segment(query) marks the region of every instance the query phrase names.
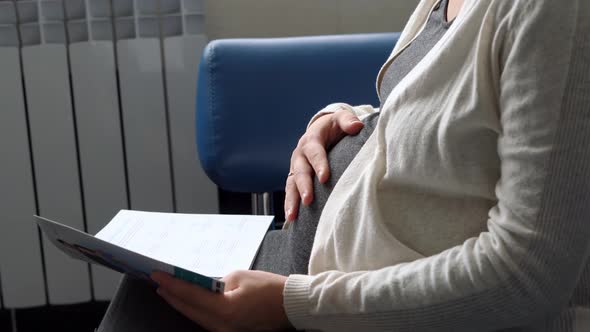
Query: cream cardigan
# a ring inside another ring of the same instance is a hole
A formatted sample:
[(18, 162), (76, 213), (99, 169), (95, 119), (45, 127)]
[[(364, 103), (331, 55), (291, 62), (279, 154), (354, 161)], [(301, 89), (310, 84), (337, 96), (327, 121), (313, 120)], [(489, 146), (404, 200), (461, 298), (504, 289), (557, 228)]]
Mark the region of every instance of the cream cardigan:
[[(334, 330), (482, 331), (518, 327), (590, 330), (590, 136), (590, 0), (467, 0), (452, 27), (431, 51), (394, 89), (384, 104), (376, 129), (334, 188), (321, 216), (309, 264), (310, 275), (290, 275), (284, 289), (284, 306), (291, 323), (299, 329)], [(410, 19), (392, 55), (378, 76), (378, 85), (385, 68), (420, 32), (437, 0), (422, 0)], [(377, 111), (372, 107), (331, 104), (319, 114), (345, 107), (362, 116)]]

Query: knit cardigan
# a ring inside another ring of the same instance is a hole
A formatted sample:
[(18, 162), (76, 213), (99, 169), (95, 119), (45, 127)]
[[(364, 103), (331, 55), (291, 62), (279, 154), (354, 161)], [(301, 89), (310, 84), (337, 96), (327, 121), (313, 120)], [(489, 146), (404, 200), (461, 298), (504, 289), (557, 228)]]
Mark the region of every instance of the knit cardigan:
[[(309, 275), (290, 275), (284, 288), (284, 306), (290, 322), (298, 329), (334, 331), (488, 331), (519, 327), (529, 330), (590, 331), (590, 0), (466, 0), (452, 27), (419, 64), (394, 89), (383, 105), (375, 131), (343, 174), (325, 205), (317, 230), (309, 264)], [(378, 76), (377, 85), (389, 63), (418, 35), (438, 0), (422, 0), (410, 19), (391, 56)], [(340, 103), (331, 105), (318, 114), (346, 108), (362, 116), (379, 110), (369, 106), (352, 106)]]

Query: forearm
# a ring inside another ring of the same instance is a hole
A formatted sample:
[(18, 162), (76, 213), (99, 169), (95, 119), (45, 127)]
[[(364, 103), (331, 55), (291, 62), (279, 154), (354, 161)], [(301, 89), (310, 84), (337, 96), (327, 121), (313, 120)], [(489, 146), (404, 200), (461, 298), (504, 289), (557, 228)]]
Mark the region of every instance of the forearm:
[[(580, 219), (576, 227), (571, 227), (564, 233), (563, 227), (547, 227), (547, 233), (539, 234), (525, 244), (516, 243), (489, 233), (484, 233), (477, 239), (472, 239), (459, 246), (432, 257), (376, 271), (349, 273), (331, 271), (314, 276), (290, 276), (285, 289), (285, 305), (289, 318), (296, 327), (327, 330), (394, 330), (399, 331), (450, 330), (483, 331), (525, 325), (559, 309), (567, 301), (588, 253), (588, 237), (590, 233), (584, 221)], [(564, 241), (556, 241), (549, 246), (544, 239), (551, 233), (561, 234)]]

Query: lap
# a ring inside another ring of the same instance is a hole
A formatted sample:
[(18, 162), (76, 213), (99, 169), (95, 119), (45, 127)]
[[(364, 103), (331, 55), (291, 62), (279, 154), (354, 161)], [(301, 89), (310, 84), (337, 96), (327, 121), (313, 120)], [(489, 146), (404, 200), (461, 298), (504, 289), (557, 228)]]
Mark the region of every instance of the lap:
[(187, 331), (206, 331), (201, 329), (194, 323), (176, 311), (164, 301), (161, 297), (157, 295), (153, 286), (146, 282), (129, 276), (124, 276), (121, 281), (117, 291), (97, 331), (98, 332), (104, 332), (125, 331), (129, 332), (140, 331), (175, 331), (180, 332)]
[[(371, 134), (377, 122), (377, 114), (365, 119), (365, 128), (356, 136), (347, 136), (335, 146), (328, 154), (331, 176), (326, 184), (314, 183), (314, 202), (309, 206), (300, 208), (298, 217), (287, 230), (268, 231), (253, 265), (253, 269), (284, 275), (308, 273), (308, 263), (319, 218), (324, 205), (337, 181)], [(97, 332), (136, 331), (203, 331), (191, 321), (177, 312), (157, 295), (154, 288), (146, 282), (125, 276), (122, 280), (120, 285)]]

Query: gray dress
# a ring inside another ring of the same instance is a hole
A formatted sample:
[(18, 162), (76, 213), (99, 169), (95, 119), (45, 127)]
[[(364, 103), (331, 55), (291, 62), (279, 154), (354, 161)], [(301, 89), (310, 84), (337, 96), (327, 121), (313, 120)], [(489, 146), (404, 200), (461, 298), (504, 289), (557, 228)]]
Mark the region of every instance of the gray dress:
[[(309, 259), (318, 222), (324, 205), (337, 181), (372, 133), (378, 121), (378, 112), (364, 119), (365, 126), (358, 135), (345, 137), (329, 151), (328, 156), (331, 173), (330, 179), (323, 185), (314, 180), (314, 201), (309, 207), (300, 206), (298, 217), (288, 229), (271, 231), (266, 235), (256, 259), (253, 268), (283, 275), (298, 274), (307, 274)], [(145, 282), (126, 276), (121, 283), (98, 330), (99, 332), (138, 331), (203, 331), (192, 322), (174, 310), (157, 295), (154, 288)], [(440, 5), (432, 14), (424, 30), (417, 38), (389, 67), (385, 73), (380, 92), (382, 105), (393, 89), (432, 48), (448, 29), (450, 25), (445, 19), (448, 0), (443, 0)]]

